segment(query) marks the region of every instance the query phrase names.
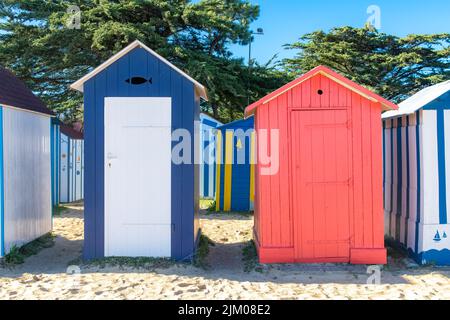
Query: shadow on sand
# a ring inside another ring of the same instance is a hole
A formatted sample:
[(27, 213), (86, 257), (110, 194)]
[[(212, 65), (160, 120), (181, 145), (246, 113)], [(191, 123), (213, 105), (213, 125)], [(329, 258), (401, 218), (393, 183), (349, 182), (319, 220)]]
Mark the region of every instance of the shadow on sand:
[[(45, 274), (65, 274), (70, 263), (79, 263), (83, 274), (100, 273), (105, 274), (150, 273), (188, 277), (199, 277), (212, 280), (228, 280), (240, 282), (269, 282), (281, 284), (287, 283), (310, 284), (354, 284), (365, 285), (370, 274), (367, 273), (367, 266), (361, 265), (357, 266), (345, 264), (314, 264), (258, 265), (254, 271), (244, 272), (243, 249), (249, 242), (224, 243), (216, 242), (211, 246), (207, 260), (209, 267), (205, 269), (195, 267), (189, 263), (180, 263), (170, 262), (161, 269), (161, 264), (149, 264), (138, 268), (127, 265), (107, 265), (84, 263), (80, 260), (83, 242), (82, 240), (71, 240), (57, 233), (54, 247), (43, 250), (36, 255), (27, 259), (24, 264), (9, 268), (0, 268), (0, 277), (20, 277), (26, 274), (38, 275)], [(408, 276), (420, 276), (432, 273), (450, 277), (450, 268), (422, 267), (413, 264), (406, 257), (390, 257), (388, 265), (383, 267), (381, 273), (381, 284), (409, 284)], [(67, 213), (63, 213), (61, 218), (83, 219), (79, 211), (80, 204)], [(231, 217), (222, 215), (201, 216), (202, 220), (221, 221), (225, 226)], [(250, 215), (241, 219), (253, 219)]]

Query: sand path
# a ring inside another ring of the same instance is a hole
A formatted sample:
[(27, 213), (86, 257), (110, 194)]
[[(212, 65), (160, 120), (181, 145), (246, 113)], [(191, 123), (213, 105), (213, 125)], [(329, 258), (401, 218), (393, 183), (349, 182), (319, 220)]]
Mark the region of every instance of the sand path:
[(207, 261), (211, 267), (206, 270), (183, 264), (157, 269), (150, 267), (136, 269), (132, 267), (93, 266), (83, 267), (80, 275), (67, 275), (66, 270), (69, 263), (80, 256), (83, 236), (83, 211), (81, 206), (72, 206), (71, 210), (54, 219), (54, 231), (57, 236), (55, 246), (41, 251), (38, 255), (28, 258), (24, 264), (13, 269), (0, 268), (0, 299), (195, 299), (343, 299), (450, 299), (450, 268), (420, 268), (393, 260), (382, 272), (381, 285), (367, 285), (366, 266), (334, 265), (283, 265), (263, 266), (260, 272), (244, 273), (242, 259), (242, 248), (251, 238), (252, 218), (240, 215), (202, 215), (201, 223), (204, 233), (216, 244), (211, 249)]

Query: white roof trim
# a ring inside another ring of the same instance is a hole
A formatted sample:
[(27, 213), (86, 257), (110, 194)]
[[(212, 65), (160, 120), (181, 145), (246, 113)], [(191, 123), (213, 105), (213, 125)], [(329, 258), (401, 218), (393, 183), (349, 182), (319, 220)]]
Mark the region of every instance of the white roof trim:
[(417, 111), (424, 107), (441, 96), (450, 91), (450, 80), (426, 88), (420, 91), (399, 104), (399, 109), (390, 111), (383, 113), (382, 118), (384, 119), (396, 117), (413, 114)]
[(0, 103), (0, 107), (6, 107), (4, 108), (14, 109), (14, 110), (26, 112), (50, 118), (56, 118), (56, 115), (51, 115), (46, 113), (42, 113), (37, 111), (27, 109), (19, 107), (12, 106)]
[(138, 40), (136, 40), (128, 46), (113, 56), (94, 70), (75, 82), (70, 86), (71, 89), (76, 90), (82, 92), (84, 91), (84, 83), (90, 79), (95, 76), (134, 49), (139, 47), (144, 49), (150, 53), (176, 71), (181, 75), (190, 81), (194, 84), (198, 93), (203, 99), (207, 100), (207, 95), (206, 90), (204, 86), (181, 70), (157, 53)]

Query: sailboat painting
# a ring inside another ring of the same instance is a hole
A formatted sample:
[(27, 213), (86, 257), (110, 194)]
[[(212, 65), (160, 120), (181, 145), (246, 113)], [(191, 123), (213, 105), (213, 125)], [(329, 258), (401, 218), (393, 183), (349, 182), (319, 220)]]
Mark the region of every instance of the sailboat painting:
[(436, 242), (440, 242), (441, 240), (441, 238), (439, 232), (438, 230), (433, 240)]

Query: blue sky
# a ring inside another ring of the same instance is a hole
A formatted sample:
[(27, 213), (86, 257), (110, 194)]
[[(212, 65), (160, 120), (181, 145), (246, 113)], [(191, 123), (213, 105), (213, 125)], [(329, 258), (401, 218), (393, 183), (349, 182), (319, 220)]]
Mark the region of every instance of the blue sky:
[[(279, 58), (291, 57), (295, 52), (282, 49), (283, 44), (295, 42), (302, 34), (321, 29), (328, 30), (334, 27), (348, 25), (356, 27), (363, 27), (368, 18), (367, 9), (370, 5), (378, 5), (381, 10), (381, 32), (402, 36), (413, 33), (439, 33), (450, 32), (450, 0), (316, 0), (251, 0), (251, 2), (260, 5), (260, 17), (252, 26), (253, 30), (259, 27), (264, 28), (265, 36), (256, 36), (252, 49), (254, 58), (261, 63), (265, 63), (275, 54), (279, 54)], [(235, 55), (241, 57), (248, 57), (248, 47), (238, 46), (232, 46), (231, 48)]]

